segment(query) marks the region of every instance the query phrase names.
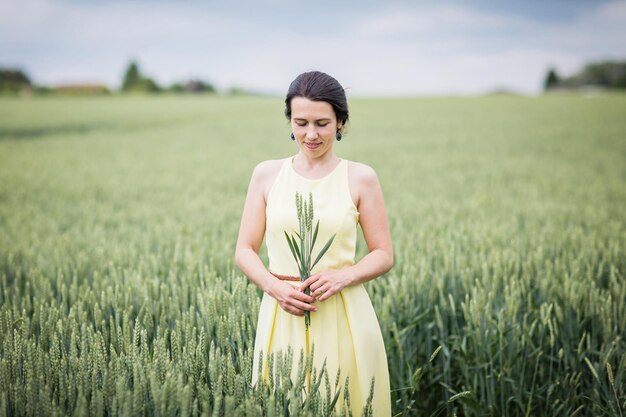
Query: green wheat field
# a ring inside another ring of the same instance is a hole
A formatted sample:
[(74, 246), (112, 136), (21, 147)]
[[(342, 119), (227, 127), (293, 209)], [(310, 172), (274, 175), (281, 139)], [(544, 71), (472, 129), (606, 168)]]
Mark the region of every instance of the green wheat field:
[[(0, 416), (345, 416), (361, 412), (333, 400), (339, 391), (308, 390), (286, 378), (289, 361), (274, 357), (277, 368), (270, 382), (251, 387), (252, 352), (261, 293), (234, 265), (234, 249), (250, 174), (260, 160), (283, 158), (296, 153), (280, 97), (160, 96), (106, 97), (0, 98)], [(376, 170), (383, 188), (395, 253), (392, 271), (366, 284), (381, 326), (388, 355), (394, 416), (626, 416), (626, 95), (517, 97), (498, 95), (472, 98), (350, 99), (351, 121), (347, 135), (333, 148), (340, 157), (369, 164)], [(361, 232), (356, 260), (367, 252)], [(314, 381), (335, 377), (314, 369)]]

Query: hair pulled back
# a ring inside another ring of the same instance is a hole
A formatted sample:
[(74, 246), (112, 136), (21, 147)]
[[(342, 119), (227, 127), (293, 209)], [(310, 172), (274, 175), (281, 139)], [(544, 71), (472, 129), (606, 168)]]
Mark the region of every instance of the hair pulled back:
[(290, 121), (291, 117), (291, 102), (294, 97), (302, 97), (314, 101), (323, 101), (329, 103), (332, 107), (338, 122), (341, 126), (342, 131), (349, 118), (348, 105), (345, 90), (335, 78), (325, 73), (318, 71), (311, 71), (300, 74), (296, 77), (289, 86), (285, 101), (285, 115)]

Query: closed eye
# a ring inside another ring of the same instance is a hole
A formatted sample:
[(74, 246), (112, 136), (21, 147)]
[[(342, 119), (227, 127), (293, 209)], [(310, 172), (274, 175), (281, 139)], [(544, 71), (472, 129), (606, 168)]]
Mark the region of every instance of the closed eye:
[[(331, 120), (325, 119), (319, 119), (321, 120), (316, 120), (316, 124), (320, 127), (325, 127), (329, 125), (330, 121)], [(299, 126), (303, 127), (307, 125), (309, 121), (302, 119), (294, 119), (295, 123)]]

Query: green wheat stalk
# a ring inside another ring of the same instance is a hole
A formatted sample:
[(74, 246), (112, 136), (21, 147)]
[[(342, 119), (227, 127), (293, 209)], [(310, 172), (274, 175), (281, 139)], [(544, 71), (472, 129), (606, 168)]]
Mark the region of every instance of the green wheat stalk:
[[(312, 193), (309, 193), (309, 198), (307, 203), (297, 191), (295, 196), (297, 216), (299, 224), (299, 233), (295, 231), (298, 240), (284, 232), (286, 238), (290, 249), (298, 266), (301, 283), (311, 276), (312, 270), (329, 248), (337, 234), (333, 234), (320, 251), (312, 264), (312, 251), (317, 238), (319, 227), (319, 218), (313, 231), (312, 227), (314, 214)], [(310, 324), (310, 312), (305, 310), (305, 324), (307, 331)], [(305, 294), (310, 295), (310, 290), (307, 286), (305, 290)]]

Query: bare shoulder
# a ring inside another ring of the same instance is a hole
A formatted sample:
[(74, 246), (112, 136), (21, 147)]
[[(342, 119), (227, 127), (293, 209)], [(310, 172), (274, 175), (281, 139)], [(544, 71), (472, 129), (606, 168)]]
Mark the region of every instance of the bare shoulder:
[(348, 166), (348, 173), (350, 180), (350, 182), (360, 186), (374, 183), (378, 181), (378, 176), (373, 168), (366, 164), (354, 161), (349, 161)]
[(262, 189), (264, 198), (267, 198), (267, 194), (270, 188), (279, 172), (283, 162), (280, 158), (276, 160), (267, 160), (259, 162), (255, 167), (252, 175), (252, 179), (255, 183), (259, 184)]
[(348, 179), (351, 196), (356, 207), (358, 207), (362, 196), (366, 194), (372, 187), (378, 185), (378, 176), (373, 168), (366, 164), (354, 161), (348, 161)]
[(280, 169), (283, 160), (279, 159), (275, 160), (268, 160), (262, 161), (257, 164), (254, 169), (253, 175), (261, 177), (270, 176), (273, 174), (277, 174)]

